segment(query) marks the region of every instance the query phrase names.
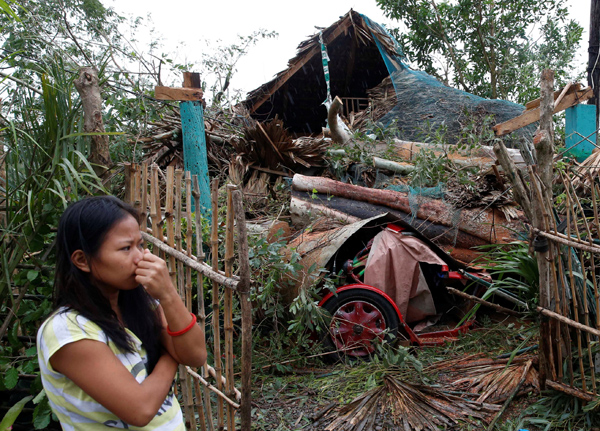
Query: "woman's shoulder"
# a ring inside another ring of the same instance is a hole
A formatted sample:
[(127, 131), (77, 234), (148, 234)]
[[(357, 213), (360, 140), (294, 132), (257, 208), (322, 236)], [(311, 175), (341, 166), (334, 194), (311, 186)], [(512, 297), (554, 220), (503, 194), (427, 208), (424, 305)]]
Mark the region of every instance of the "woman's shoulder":
[(106, 342), (106, 336), (98, 325), (84, 316), (76, 310), (65, 307), (61, 307), (53, 312), (44, 322), (41, 326), (38, 332), (38, 337), (43, 339), (50, 340), (62, 345), (82, 339), (91, 339)]

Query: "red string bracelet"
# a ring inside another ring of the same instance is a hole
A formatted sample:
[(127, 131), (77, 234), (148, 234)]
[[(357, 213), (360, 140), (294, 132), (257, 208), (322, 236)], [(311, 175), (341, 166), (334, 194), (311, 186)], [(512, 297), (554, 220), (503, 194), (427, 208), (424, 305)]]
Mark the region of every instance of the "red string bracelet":
[(192, 316), (192, 320), (188, 326), (181, 330), (177, 331), (174, 332), (170, 330), (169, 326), (167, 324), (167, 332), (170, 336), (174, 337), (182, 335), (191, 330), (197, 321), (197, 318), (195, 314), (191, 313), (189, 314)]

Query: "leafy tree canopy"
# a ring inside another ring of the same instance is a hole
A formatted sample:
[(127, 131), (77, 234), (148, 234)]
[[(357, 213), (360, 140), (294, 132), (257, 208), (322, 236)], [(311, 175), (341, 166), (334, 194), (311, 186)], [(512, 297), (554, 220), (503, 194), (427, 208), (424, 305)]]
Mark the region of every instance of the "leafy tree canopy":
[(407, 56), (416, 66), (447, 84), (476, 95), (489, 98), (499, 98), (522, 103), (537, 97), (539, 77), (543, 68), (555, 69), (557, 84), (561, 85), (575, 78), (574, 57), (581, 40), (582, 27), (568, 17), (568, 11), (559, 0), (376, 0), (388, 18), (402, 21), (407, 28), (406, 32), (396, 29), (392, 30), (400, 42)]

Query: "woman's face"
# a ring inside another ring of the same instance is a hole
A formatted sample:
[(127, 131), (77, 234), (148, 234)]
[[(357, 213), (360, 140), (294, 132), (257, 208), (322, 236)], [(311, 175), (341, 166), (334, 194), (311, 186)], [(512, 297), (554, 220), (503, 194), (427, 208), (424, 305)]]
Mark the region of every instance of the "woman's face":
[(113, 226), (107, 234), (97, 254), (91, 261), (91, 276), (106, 295), (122, 290), (128, 290), (136, 288), (139, 284), (135, 280), (135, 270), (143, 255), (143, 242), (137, 221), (131, 215), (127, 215)]

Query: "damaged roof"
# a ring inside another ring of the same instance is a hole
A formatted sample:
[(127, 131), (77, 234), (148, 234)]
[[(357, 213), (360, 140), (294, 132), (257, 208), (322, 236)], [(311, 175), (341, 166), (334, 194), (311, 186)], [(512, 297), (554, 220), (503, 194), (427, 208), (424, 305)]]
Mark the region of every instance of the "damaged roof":
[[(376, 86), (393, 71), (406, 67), (401, 61), (401, 54), (395, 40), (379, 25), (371, 21), (365, 16), (351, 9), (335, 23), (322, 31), (322, 36), (328, 52), (332, 96), (367, 98), (367, 90)], [(298, 46), (297, 55), (288, 62), (288, 68), (278, 73), (275, 78), (249, 93), (247, 99), (243, 102), (253, 117), (260, 121), (270, 120), (277, 115), (281, 118), (288, 129), (298, 134), (317, 134), (325, 124), (327, 112), (323, 103), (327, 97), (327, 89), (322, 64), (320, 34), (316, 33)]]

